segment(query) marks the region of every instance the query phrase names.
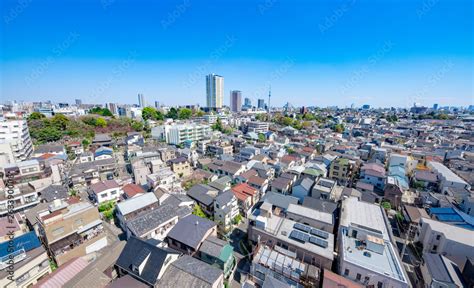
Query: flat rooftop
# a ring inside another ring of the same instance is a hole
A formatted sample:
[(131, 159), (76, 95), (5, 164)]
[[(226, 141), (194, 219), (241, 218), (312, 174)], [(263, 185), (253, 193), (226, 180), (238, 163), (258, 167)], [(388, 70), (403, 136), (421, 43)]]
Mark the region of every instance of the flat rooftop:
[(290, 237), (292, 231), (295, 230), (294, 226), (297, 222), (293, 221), (289, 219), (273, 215), (269, 218), (261, 216), (259, 216), (260, 210), (256, 209), (253, 214), (253, 218), (259, 221), (266, 219), (266, 226), (264, 230), (259, 227), (255, 227), (256, 229), (263, 230), (268, 233), (281, 240), (294, 246), (326, 258), (332, 260), (334, 259), (333, 250), (334, 252), (334, 235), (330, 233), (327, 233), (328, 235), (327, 239), (323, 239), (327, 242), (327, 247), (325, 248), (322, 247), (309, 242), (310, 241), (298, 241)]
[(341, 234), (343, 249), (343, 257), (344, 261), (348, 262), (361, 267), (368, 269), (377, 273), (394, 279), (398, 281), (407, 282), (404, 276), (402, 268), (395, 254), (394, 248), (390, 242), (384, 242), (384, 249), (382, 254), (381, 254), (365, 249), (358, 250), (358, 246), (359, 241), (355, 238), (347, 236), (347, 229), (343, 229)]

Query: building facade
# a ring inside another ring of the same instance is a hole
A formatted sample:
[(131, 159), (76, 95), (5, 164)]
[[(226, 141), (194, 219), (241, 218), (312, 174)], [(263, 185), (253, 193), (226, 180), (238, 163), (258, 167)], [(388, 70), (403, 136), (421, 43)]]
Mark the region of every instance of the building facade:
[(241, 91), (236, 90), (232, 90), (234, 91), (231, 91), (230, 101), (231, 105), (231, 111), (234, 112), (240, 112), (242, 107), (242, 100)]
[(223, 104), (224, 78), (221, 76), (214, 74), (210, 74), (206, 76), (206, 87), (207, 103), (207, 107), (211, 109), (218, 109), (222, 108)]

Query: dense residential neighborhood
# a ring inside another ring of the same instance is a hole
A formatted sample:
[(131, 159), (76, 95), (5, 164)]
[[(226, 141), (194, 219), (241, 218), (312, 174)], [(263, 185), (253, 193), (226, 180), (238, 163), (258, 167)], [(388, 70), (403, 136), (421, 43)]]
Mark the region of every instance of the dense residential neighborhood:
[[(2, 287), (383, 287), (472, 287), (474, 280), (474, 171), (474, 119), (471, 111), (448, 107), (424, 110), (352, 108), (348, 109), (304, 107), (299, 109), (289, 107), (266, 109), (249, 107), (233, 112), (226, 107), (208, 110), (197, 107), (149, 107), (131, 106), (132, 115), (122, 115), (119, 110), (110, 111), (111, 116), (94, 116), (92, 105), (61, 105), (39, 102), (28, 105), (19, 103), (3, 105), (0, 129), (0, 207), (2, 230), (0, 283)], [(52, 142), (37, 136), (38, 121), (48, 121), (49, 125), (64, 125), (64, 131), (98, 117), (110, 123), (124, 117), (142, 124), (141, 129), (105, 131), (100, 129), (88, 136), (65, 133)], [(15, 279), (8, 279), (7, 265), (15, 266)], [(164, 116), (160, 118), (146, 116), (151, 110)], [(191, 113), (185, 117), (172, 117), (183, 110)], [(435, 116), (425, 120), (422, 115)]]

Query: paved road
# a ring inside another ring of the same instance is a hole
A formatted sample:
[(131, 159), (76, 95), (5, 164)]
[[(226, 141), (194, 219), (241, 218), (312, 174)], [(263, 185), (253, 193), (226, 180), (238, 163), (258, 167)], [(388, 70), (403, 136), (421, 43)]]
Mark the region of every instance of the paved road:
[(231, 281), (229, 281), (231, 287), (241, 287), (241, 283), (243, 283), (250, 268), (250, 264), (245, 256), (248, 252), (242, 250), (240, 243), (241, 241), (245, 241), (247, 238), (247, 224), (245, 218), (239, 225), (239, 226), (234, 229), (230, 235), (229, 242), (234, 249), (234, 257), (235, 255), (237, 265), (236, 270)]

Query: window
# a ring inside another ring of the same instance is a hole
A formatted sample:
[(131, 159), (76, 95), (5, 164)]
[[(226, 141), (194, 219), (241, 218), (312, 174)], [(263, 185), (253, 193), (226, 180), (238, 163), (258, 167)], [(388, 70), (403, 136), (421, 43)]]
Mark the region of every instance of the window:
[(370, 277), (369, 276), (365, 276), (364, 281), (366, 283), (368, 283), (370, 281)]
[(356, 278), (357, 281), (360, 281), (361, 279), (361, 274), (357, 273)]
[(349, 274), (349, 269), (345, 269), (344, 274), (344, 276), (348, 276)]
[(436, 238), (436, 240), (440, 240), (441, 236), (442, 235), (437, 235)]
[(117, 194), (117, 190), (113, 190), (113, 192), (112, 190), (110, 194), (112, 195), (116, 195)]
[(438, 251), (437, 250), (437, 245), (433, 245), (432, 250), (434, 252)]
[(378, 282), (377, 284), (377, 288), (383, 288), (383, 283), (382, 282)]

